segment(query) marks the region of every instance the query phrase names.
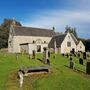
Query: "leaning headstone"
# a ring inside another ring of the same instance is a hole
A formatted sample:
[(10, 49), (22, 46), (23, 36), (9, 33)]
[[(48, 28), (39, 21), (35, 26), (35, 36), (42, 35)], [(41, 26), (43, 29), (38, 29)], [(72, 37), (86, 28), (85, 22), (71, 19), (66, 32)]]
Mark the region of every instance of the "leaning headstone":
[(20, 87), (22, 87), (23, 83), (23, 74), (20, 70), (18, 73), (19, 74), (20, 82), (19, 80), (20, 84)]
[(86, 52), (83, 52), (83, 59), (86, 59)]
[(86, 74), (90, 74), (90, 62), (87, 62), (86, 67)]
[(83, 65), (83, 59), (81, 57), (79, 60), (79, 64)]

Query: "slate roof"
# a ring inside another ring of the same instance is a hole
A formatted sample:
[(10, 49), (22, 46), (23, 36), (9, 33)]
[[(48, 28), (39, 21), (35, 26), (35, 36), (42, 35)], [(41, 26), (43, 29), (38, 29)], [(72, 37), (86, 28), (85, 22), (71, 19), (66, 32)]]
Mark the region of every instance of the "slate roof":
[(76, 45), (79, 43), (78, 39), (71, 33), (70, 34)]
[(50, 48), (54, 48), (54, 43), (56, 40), (56, 46), (58, 49), (61, 45), (61, 44), (63, 41), (66, 35), (67, 34), (60, 34), (62, 35), (53, 36), (53, 37), (50, 42), (48, 46)]
[(54, 34), (55, 36), (55, 34), (54, 30), (44, 29), (38, 28), (28, 27), (14, 26), (14, 35), (17, 36), (37, 36), (48, 37), (52, 37)]

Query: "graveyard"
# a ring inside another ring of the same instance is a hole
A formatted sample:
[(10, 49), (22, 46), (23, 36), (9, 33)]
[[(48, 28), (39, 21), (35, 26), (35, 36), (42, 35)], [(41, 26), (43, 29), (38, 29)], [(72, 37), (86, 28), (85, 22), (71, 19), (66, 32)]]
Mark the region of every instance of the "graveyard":
[[(16, 54), (10, 54), (5, 50), (0, 50), (0, 90), (90, 90), (90, 75), (88, 74), (86, 74), (86, 64), (90, 59), (90, 57), (87, 56), (87, 59), (84, 59), (83, 54), (80, 53), (80, 55), (72, 55), (74, 56), (68, 55), (64, 55), (56, 54), (52, 53), (50, 57), (50, 65), (46, 64), (41, 61), (40, 60), (42, 60), (43, 56), (42, 54), (36, 54), (36, 57), (33, 59), (31, 58), (26, 54), (21, 55), (21, 54), (18, 55), (18, 59), (16, 58)], [(36, 74), (25, 76), (24, 75), (24, 80), (23, 85), (21, 88), (19, 85), (18, 70), (23, 67), (29, 67), (31, 66), (49, 66), (50, 68), (50, 73)], [(74, 63), (74, 64), (73, 68), (70, 68), (70, 57), (71, 57)], [(83, 59), (83, 62), (82, 64), (82, 59), (80, 62), (80, 58)], [(89, 54), (90, 56), (90, 53)], [(39, 61), (38, 59), (39, 58)]]

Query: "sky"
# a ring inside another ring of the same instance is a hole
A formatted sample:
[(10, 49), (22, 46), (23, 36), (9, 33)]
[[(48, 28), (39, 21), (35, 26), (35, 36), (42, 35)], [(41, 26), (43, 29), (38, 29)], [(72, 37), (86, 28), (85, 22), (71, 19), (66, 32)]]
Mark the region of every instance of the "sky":
[(24, 26), (33, 27), (41, 28), (52, 29), (53, 25), (55, 27), (55, 31), (58, 32), (64, 32), (67, 25), (73, 27), (75, 27), (77, 32), (78, 36), (82, 38), (90, 39), (90, 0), (0, 0), (0, 23), (2, 23), (5, 18), (11, 19), (14, 18), (18, 21)]

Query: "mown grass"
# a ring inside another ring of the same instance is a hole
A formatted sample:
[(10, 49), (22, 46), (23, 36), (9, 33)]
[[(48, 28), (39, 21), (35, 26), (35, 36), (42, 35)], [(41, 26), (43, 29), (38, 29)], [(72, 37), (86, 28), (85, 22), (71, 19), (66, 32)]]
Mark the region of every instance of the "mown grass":
[[(63, 56), (58, 54), (54, 56), (56, 57), (54, 59), (53, 57), (54, 55), (52, 54), (50, 59), (51, 61), (51, 66), (50, 64), (51, 72), (51, 73), (46, 74), (30, 75), (26, 77), (24, 77), (24, 81), (23, 86), (21, 89), (19, 86), (19, 79), (17, 77), (18, 74), (17, 73), (20, 68), (23, 67), (31, 66), (44, 65), (44, 64), (37, 60), (34, 60), (30, 59), (29, 61), (28, 55), (22, 55), (24, 56), (19, 55), (19, 59), (17, 61), (16, 58), (15, 54), (9, 54), (4, 52), (0, 52), (0, 90), (90, 90), (90, 76), (85, 74), (86, 70), (86, 60), (84, 60), (84, 65), (81, 65), (77, 62), (79, 62), (77, 57), (74, 57), (73, 59), (75, 63), (75, 69), (77, 70), (72, 70), (68, 67), (69, 65), (69, 58), (63, 57)], [(37, 57), (38, 58), (42, 58), (42, 54), (38, 54)]]

